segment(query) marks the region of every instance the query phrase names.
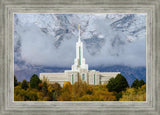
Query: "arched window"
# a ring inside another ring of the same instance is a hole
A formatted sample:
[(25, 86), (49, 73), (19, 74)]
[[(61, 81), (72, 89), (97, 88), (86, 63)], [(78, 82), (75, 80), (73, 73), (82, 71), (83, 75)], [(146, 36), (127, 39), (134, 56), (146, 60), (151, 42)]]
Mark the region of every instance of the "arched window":
[(85, 74), (83, 72), (82, 77), (82, 81), (85, 81)]
[(74, 77), (72, 73), (72, 85), (74, 82)]

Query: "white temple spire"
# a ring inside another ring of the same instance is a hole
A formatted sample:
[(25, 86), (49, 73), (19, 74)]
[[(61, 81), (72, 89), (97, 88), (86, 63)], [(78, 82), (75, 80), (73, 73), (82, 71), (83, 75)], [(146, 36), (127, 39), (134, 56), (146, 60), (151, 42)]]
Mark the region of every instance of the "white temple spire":
[(83, 57), (83, 44), (80, 39), (80, 23), (78, 26), (79, 31), (79, 35), (78, 42), (76, 44), (76, 57), (74, 61), (74, 64), (72, 66), (72, 70), (76, 71), (80, 71), (80, 69), (84, 69), (88, 70), (88, 66), (89, 65), (85, 64), (85, 59)]
[(81, 42), (80, 37), (80, 24), (78, 25), (79, 33), (79, 37), (78, 42)]

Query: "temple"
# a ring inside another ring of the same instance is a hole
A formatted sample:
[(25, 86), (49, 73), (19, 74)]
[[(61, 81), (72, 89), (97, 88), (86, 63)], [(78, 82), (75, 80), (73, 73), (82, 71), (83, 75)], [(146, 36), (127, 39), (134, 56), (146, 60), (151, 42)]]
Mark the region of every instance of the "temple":
[(45, 81), (49, 83), (50, 84), (54, 84), (56, 82), (60, 84), (63, 87), (64, 82), (70, 81), (69, 82), (72, 84), (81, 80), (86, 83), (92, 85), (107, 84), (108, 80), (113, 77), (116, 77), (118, 73), (119, 74), (121, 73), (119, 72), (101, 72), (94, 70), (88, 70), (88, 64), (85, 63), (85, 60), (83, 56), (83, 44), (80, 38), (80, 25), (78, 26), (79, 30), (79, 35), (78, 42), (76, 44), (76, 58), (74, 59), (74, 63), (71, 68), (73, 69), (69, 70), (65, 70), (64, 73), (40, 73), (40, 78), (42, 81), (43, 82)]

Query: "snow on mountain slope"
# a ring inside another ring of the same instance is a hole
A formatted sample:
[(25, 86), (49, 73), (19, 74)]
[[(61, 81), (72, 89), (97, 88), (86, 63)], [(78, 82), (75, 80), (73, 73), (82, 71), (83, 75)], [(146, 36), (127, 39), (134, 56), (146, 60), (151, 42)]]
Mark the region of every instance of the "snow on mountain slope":
[(86, 59), (86, 63), (90, 66), (96, 66), (104, 64), (105, 66), (122, 65), (134, 67), (139, 67), (144, 66), (145, 68), (146, 58), (146, 14), (15, 14), (14, 19), (14, 47), (15, 71), (22, 70), (31, 69), (36, 66), (65, 67), (70, 67), (73, 63), (75, 56), (75, 45), (77, 41), (78, 37), (78, 29), (77, 25), (81, 23), (81, 39), (84, 45), (84, 56)]

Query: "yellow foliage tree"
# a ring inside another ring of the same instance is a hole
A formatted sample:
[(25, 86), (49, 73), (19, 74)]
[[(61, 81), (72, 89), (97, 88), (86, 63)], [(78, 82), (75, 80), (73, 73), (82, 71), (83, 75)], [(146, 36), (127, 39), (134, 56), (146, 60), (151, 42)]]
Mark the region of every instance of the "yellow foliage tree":
[(138, 88), (139, 89), (133, 88), (127, 88), (127, 90), (123, 92), (122, 93), (122, 99), (121, 97), (119, 101), (146, 101), (146, 85), (144, 85)]
[(80, 80), (79, 82), (75, 82), (72, 86), (70, 83), (71, 82), (66, 82), (63, 87), (61, 91), (61, 95), (58, 98), (59, 101), (115, 101), (116, 99), (116, 98), (113, 93), (114, 92), (109, 92), (105, 85), (99, 85), (95, 86), (93, 85), (89, 85), (85, 82)]
[(64, 83), (63, 88), (62, 88), (60, 93), (61, 93), (59, 97), (57, 97), (57, 100), (60, 101), (71, 101), (72, 97), (71, 92), (72, 94), (72, 87), (71, 83), (67, 81), (67, 82)]

